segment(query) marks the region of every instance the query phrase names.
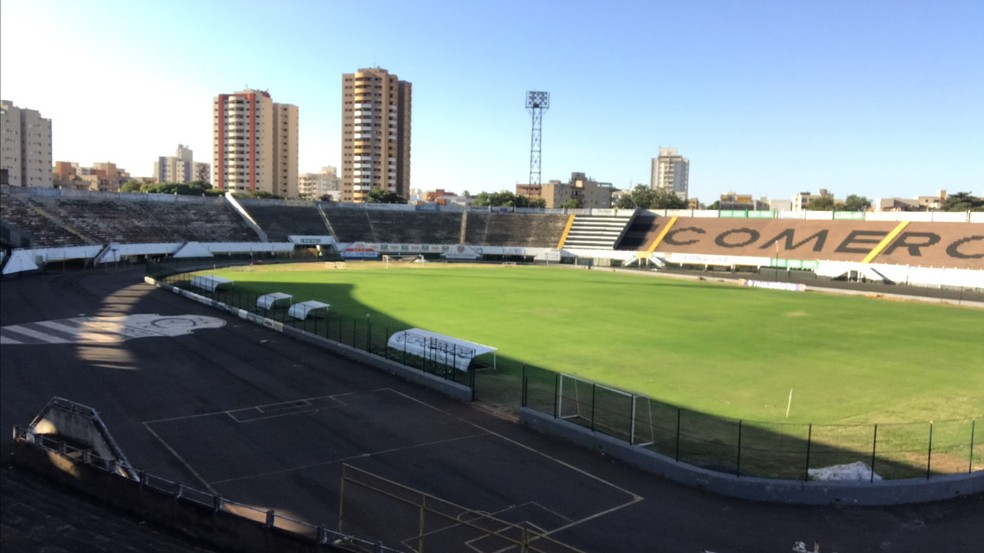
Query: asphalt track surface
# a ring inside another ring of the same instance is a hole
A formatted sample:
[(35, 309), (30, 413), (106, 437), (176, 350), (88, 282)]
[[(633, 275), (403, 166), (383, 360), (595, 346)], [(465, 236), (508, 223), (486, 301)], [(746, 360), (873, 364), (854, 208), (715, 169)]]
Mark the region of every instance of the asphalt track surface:
[[(483, 406), (463, 404), (143, 283), (140, 270), (51, 273), (0, 282), (0, 324), (6, 329), (0, 351), (0, 446), (5, 459), (10, 453), (11, 427), (28, 423), (53, 395), (95, 407), (134, 467), (197, 489), (218, 491), (226, 498), (333, 528), (337, 525), (343, 462), (460, 505), (551, 532), (553, 538), (591, 552), (786, 552), (795, 541), (819, 542), (823, 552), (979, 552), (984, 550), (984, 494), (929, 504), (884, 508), (787, 506), (726, 498), (684, 487), (526, 427)], [(24, 505), (53, 494), (24, 492), (43, 485), (7, 467), (3, 480), (3, 550), (58, 551), (36, 530), (26, 539), (23, 521), (32, 511)], [(159, 314), (160, 328), (216, 318), (223, 326), (201, 328), (185, 334), (164, 332), (123, 340), (109, 332), (82, 333), (80, 319)], [(49, 507), (46, 524), (64, 529), (79, 526), (97, 535), (101, 525), (114, 537), (137, 523), (112, 512), (78, 521), (67, 508), (58, 519)], [(376, 526), (388, 545), (412, 550), (398, 523), (386, 510)], [(174, 540), (168, 535), (138, 533), (132, 540)]]

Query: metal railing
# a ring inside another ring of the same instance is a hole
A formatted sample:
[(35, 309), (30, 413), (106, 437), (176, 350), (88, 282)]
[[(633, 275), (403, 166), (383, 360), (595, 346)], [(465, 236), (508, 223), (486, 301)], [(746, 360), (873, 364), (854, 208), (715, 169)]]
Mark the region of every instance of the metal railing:
[(919, 478), (984, 471), (984, 441), (974, 419), (904, 423), (843, 425), (778, 423), (731, 419), (694, 411), (569, 375), (525, 365), (523, 372), (522, 405), (526, 407), (669, 457), (679, 462), (734, 475), (798, 480), (824, 479), (834, 468), (854, 465), (864, 480)]

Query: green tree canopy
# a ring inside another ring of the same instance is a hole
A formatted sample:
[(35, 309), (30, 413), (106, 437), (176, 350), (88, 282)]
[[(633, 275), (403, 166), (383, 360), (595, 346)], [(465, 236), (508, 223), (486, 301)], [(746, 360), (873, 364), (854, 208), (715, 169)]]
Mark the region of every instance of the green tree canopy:
[(506, 207), (529, 208), (544, 208), (546, 204), (545, 198), (529, 198), (506, 191), (490, 193), (483, 191), (476, 195), (472, 205), (478, 207)]
[(984, 198), (980, 197), (976, 197), (967, 192), (959, 192), (957, 193), (948, 195), (946, 199), (942, 202), (940, 210), (945, 211), (954, 212), (967, 211), (984, 211)]
[(809, 203), (805, 209), (811, 211), (833, 211), (835, 207), (835, 201), (833, 196), (821, 196)]
[(208, 183), (197, 181), (189, 183), (146, 183), (135, 180), (131, 180), (120, 186), (120, 192), (132, 192), (162, 194), (193, 195), (199, 196), (205, 194), (220, 194), (221, 191), (216, 190)]
[(871, 200), (866, 197), (852, 194), (847, 196), (843, 203), (842, 209), (845, 211), (861, 212), (866, 211), (871, 207)]
[(406, 204), (407, 200), (395, 192), (387, 190), (383, 191), (378, 187), (373, 187), (367, 196), (365, 202), (370, 203), (405, 204)]
[(683, 209), (687, 208), (687, 202), (671, 191), (664, 189), (652, 189), (647, 186), (642, 184), (638, 184), (632, 189), (630, 193), (621, 195), (615, 206), (621, 209), (641, 208), (639, 209)]

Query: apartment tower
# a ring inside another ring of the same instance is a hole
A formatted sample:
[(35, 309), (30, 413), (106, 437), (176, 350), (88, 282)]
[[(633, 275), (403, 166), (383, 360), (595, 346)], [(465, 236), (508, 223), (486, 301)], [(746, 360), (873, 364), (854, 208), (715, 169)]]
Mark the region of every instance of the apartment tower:
[(0, 182), (14, 186), (44, 187), (53, 188), (52, 155), (52, 133), (51, 120), (42, 118), (38, 111), (16, 107), (10, 102), (0, 99)]
[(689, 176), (689, 160), (679, 155), (676, 148), (664, 148), (660, 147), (658, 158), (652, 158), (651, 175), (651, 189), (662, 189), (673, 192), (684, 201), (688, 198)]
[(410, 161), (412, 85), (383, 69), (371, 68), (343, 75), (342, 180), (342, 202), (363, 202), (373, 188), (394, 192), (404, 198), (409, 198), (410, 182)]
[(293, 105), (273, 103), (269, 93), (261, 90), (248, 89), (236, 93), (219, 95), (213, 100), (214, 123), (213, 187), (232, 192), (265, 192), (288, 198), (297, 197), (298, 139), (298, 107)]

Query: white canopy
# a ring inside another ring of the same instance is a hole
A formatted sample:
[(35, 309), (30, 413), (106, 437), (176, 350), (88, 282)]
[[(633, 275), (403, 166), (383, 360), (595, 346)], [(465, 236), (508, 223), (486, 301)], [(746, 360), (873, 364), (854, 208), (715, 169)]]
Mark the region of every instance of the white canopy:
[(201, 275), (192, 277), (191, 285), (208, 290), (211, 292), (234, 282), (232, 280), (217, 276), (209, 275)]
[(289, 316), (299, 319), (305, 319), (309, 316), (312, 316), (319, 312), (326, 314), (330, 305), (319, 301), (310, 300), (304, 302), (296, 303), (290, 306), (288, 313)]
[(291, 294), (277, 292), (266, 294), (258, 297), (257, 302), (257, 307), (261, 309), (270, 309), (279, 304), (289, 304), (293, 297)]
[[(496, 352), (497, 348), (463, 340), (434, 332), (414, 328), (394, 333), (388, 340), (388, 347), (398, 350), (442, 364), (452, 366), (461, 371), (467, 371), (472, 359), (483, 354)], [(495, 366), (495, 359), (493, 355), (493, 369)]]

